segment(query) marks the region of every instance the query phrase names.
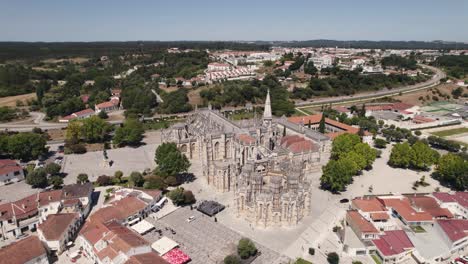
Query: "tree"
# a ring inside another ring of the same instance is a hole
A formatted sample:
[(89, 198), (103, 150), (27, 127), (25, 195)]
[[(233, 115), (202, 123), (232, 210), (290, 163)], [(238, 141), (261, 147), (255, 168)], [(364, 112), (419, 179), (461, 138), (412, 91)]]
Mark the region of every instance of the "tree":
[(135, 171), (130, 174), (130, 180), (133, 184), (135, 186), (139, 187), (143, 186), (144, 180), (144, 179), (141, 173)]
[(321, 119), (319, 125), (318, 129), (320, 133), (324, 134), (325, 132), (326, 125), (325, 122), (325, 115), (322, 113)]
[(82, 136), (86, 142), (102, 142), (110, 131), (111, 127), (105, 121), (100, 118), (96, 116), (92, 116), (92, 117), (87, 118), (82, 121), (83, 125), (82, 124), (81, 130)]
[(105, 111), (101, 111), (98, 113), (98, 117), (102, 119), (106, 119), (110, 117), (108, 115)]
[(61, 167), (61, 166), (55, 163), (50, 163), (46, 165), (45, 168), (46, 173), (50, 175), (56, 175), (60, 173)]
[(174, 186), (178, 184), (177, 178), (174, 176), (169, 176), (165, 179), (165, 183), (170, 186)]
[(339, 257), (337, 253), (336, 252), (332, 252), (327, 254), (327, 259), (328, 263), (333, 264), (338, 264), (339, 262)]
[(374, 141), (374, 146), (377, 148), (381, 149), (386, 148), (387, 142), (386, 140), (380, 138), (376, 138)]
[(194, 204), (196, 201), (195, 197), (192, 192), (193, 191), (187, 190), (186, 189), (183, 193), (184, 199), (184, 204), (186, 205), (190, 204)]
[(411, 161), (411, 164), (413, 168), (426, 170), (437, 161), (438, 157), (438, 152), (432, 149), (426, 144), (420, 141), (417, 141), (412, 147), (414, 153), (414, 157)]
[(449, 153), (442, 156), (439, 160), (437, 164), (436, 169), (433, 175), (435, 178), (443, 183), (448, 185), (457, 190), (463, 191), (468, 188), (468, 161), (457, 155)]
[(363, 157), (365, 161), (365, 165), (364, 168), (370, 168), (375, 160), (377, 156), (377, 151), (369, 146), (367, 143), (359, 143), (355, 145), (353, 150), (359, 155)]
[(107, 186), (112, 184), (112, 178), (110, 176), (102, 175), (97, 178), (96, 183), (100, 186)]
[(352, 176), (356, 174), (358, 168), (355, 162), (349, 158), (343, 158), (345, 159), (334, 160), (330, 160), (323, 168), (323, 173), (320, 179), (322, 188), (335, 192), (343, 191), (348, 184), (352, 182)]
[(229, 255), (225, 257), (223, 262), (225, 263), (223, 264), (241, 264), (241, 261), (238, 256), (234, 255)]
[(184, 189), (181, 187), (177, 187), (177, 188), (173, 190), (168, 193), (168, 197), (171, 199), (174, 204), (178, 206), (183, 205), (185, 197), (184, 196)]
[(34, 188), (42, 188), (46, 187), (48, 183), (47, 179), (47, 175), (46, 171), (42, 168), (39, 168), (29, 173), (28, 174), (26, 177), (26, 183), (30, 185)]
[(151, 177), (147, 177), (143, 185), (143, 188), (148, 189), (155, 189), (164, 190), (167, 186), (163, 179), (159, 176), (149, 176)]
[(337, 158), (341, 155), (345, 153), (347, 153), (353, 150), (355, 145), (361, 142), (361, 140), (359, 136), (354, 134), (350, 134), (346, 134), (340, 135), (333, 140), (332, 147), (332, 154), (333, 158)]
[(114, 178), (118, 183), (122, 182), (123, 172), (119, 170), (114, 173)]
[(84, 173), (79, 173), (81, 174), (78, 174), (77, 178), (77, 182), (78, 184), (82, 184), (88, 182), (89, 182), (88, 175)]
[(243, 238), (239, 240), (239, 241), (237, 249), (238, 254), (242, 259), (246, 259), (257, 254), (257, 249), (255, 245), (250, 239), (246, 238)]
[(27, 132), (29, 133), (19, 133), (14, 135), (8, 136), (7, 145), (7, 149), (9, 154), (15, 159), (19, 159), (27, 161), (28, 160), (37, 159), (40, 155), (44, 155), (47, 151), (46, 144), (46, 139), (42, 136), (38, 134)]
[(356, 171), (360, 171), (367, 167), (367, 162), (365, 158), (361, 155), (354, 151), (352, 151), (347, 153), (346, 153), (341, 156), (340, 160), (343, 159), (348, 159), (353, 162), (356, 166)]
[(134, 146), (140, 144), (143, 137), (144, 130), (142, 125), (138, 120), (134, 119), (127, 119), (123, 125), (123, 126), (116, 129), (115, 134), (113, 139), (113, 143), (118, 146), (129, 145)]
[(155, 160), (158, 165), (158, 171), (161, 176), (165, 177), (169, 176), (173, 176), (179, 173), (187, 171), (190, 166), (190, 163), (187, 158), (184, 154), (180, 152), (175, 143), (164, 143), (158, 147), (156, 151)]
[(409, 144), (405, 142), (406, 143), (397, 143), (392, 149), (389, 161), (388, 164), (394, 167), (406, 168), (410, 167), (415, 156), (414, 151)]
[(82, 123), (78, 121), (71, 121), (70, 123), (69, 121), (66, 131), (66, 140), (70, 142), (71, 144), (75, 144), (78, 143), (81, 137), (81, 129)]
[(58, 175), (53, 175), (55, 176), (51, 176), (48, 181), (48, 184), (53, 186), (54, 189), (58, 189), (62, 187), (63, 183), (63, 179), (62, 177)]

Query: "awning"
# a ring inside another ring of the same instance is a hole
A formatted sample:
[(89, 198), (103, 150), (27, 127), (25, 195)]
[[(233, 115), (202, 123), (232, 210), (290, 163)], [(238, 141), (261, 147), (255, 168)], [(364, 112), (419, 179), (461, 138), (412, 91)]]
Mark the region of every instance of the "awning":
[(130, 227), (134, 230), (140, 234), (144, 234), (151, 230), (155, 228), (152, 224), (145, 220), (143, 220), (138, 223)]
[(153, 206), (155, 207), (156, 206), (160, 207), (168, 200), (166, 199), (168, 198), (164, 197)]
[(151, 247), (157, 252), (161, 255), (163, 255), (175, 248), (178, 247), (178, 243), (171, 239), (165, 236), (163, 237), (152, 244)]

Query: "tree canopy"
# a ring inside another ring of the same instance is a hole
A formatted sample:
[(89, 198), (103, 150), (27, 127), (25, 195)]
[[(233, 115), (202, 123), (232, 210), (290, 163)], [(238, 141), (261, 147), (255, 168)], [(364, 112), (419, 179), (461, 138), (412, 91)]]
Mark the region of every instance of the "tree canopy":
[(190, 162), (184, 154), (180, 152), (175, 143), (163, 143), (156, 149), (155, 160), (158, 166), (157, 169), (159, 174), (164, 177), (170, 176), (174, 176), (179, 173), (187, 171), (190, 166)]
[(143, 139), (143, 135), (144, 131), (143, 126), (138, 120), (130, 118), (125, 121), (122, 127), (118, 127), (115, 132), (113, 139), (113, 143), (118, 146), (124, 146), (126, 145), (135, 146), (140, 144), (142, 139)]

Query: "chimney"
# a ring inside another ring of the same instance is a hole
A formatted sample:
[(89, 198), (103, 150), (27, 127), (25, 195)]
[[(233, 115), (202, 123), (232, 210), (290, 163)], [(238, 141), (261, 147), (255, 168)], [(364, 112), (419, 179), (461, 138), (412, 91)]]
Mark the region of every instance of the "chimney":
[(48, 197), (49, 201), (53, 199), (52, 198), (50, 195)]
[(22, 208), (25, 209), (26, 209), (26, 205), (24, 204), (22, 204)]

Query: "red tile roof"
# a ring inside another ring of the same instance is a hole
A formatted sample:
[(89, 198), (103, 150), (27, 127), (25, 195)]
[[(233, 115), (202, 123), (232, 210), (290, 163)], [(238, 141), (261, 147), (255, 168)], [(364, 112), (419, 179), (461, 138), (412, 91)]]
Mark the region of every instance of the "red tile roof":
[(281, 140), (281, 146), (288, 149), (290, 151), (294, 153), (298, 153), (305, 152), (314, 151), (318, 150), (319, 147), (308, 140), (300, 136), (296, 135), (290, 135), (283, 137)]
[(41, 230), (44, 236), (48, 240), (59, 240), (62, 236), (68, 229), (70, 225), (72, 225), (76, 222), (79, 217), (79, 215), (75, 213), (67, 213), (63, 214), (54, 214), (48, 215), (45, 221), (38, 226), (38, 229)]
[(468, 234), (468, 220), (462, 219), (449, 219), (445, 220), (437, 220), (437, 222), (449, 239), (453, 242), (455, 242), (466, 237)]
[(432, 215), (432, 217), (437, 218), (453, 218), (453, 214), (446, 208), (441, 208), (435, 199), (431, 197), (425, 196), (408, 196), (408, 200), (409, 199), (412, 206), (420, 209)]
[(444, 203), (457, 203), (464, 207), (468, 207), (468, 192), (462, 192), (448, 193), (436, 192), (432, 194), (435, 198)]
[(379, 233), (379, 232), (372, 223), (367, 220), (357, 211), (353, 210), (349, 210), (348, 212), (347, 210), (347, 218), (348, 222), (353, 222), (349, 224), (357, 228), (358, 228), (361, 233), (374, 233), (372, 234)]
[(14, 172), (23, 170), (22, 167), (17, 164), (16, 161), (9, 159), (1, 159), (0, 162), (0, 175), (2, 175), (12, 173)]
[(170, 263), (168, 262), (161, 257), (156, 253), (155, 252), (151, 252), (149, 253), (142, 254), (136, 255), (134, 255), (128, 259), (125, 263), (126, 264), (166, 264)]
[(405, 221), (410, 222), (425, 222), (432, 221), (433, 219), (431, 215), (429, 213), (425, 212), (419, 212), (413, 209), (410, 204), (408, 198), (390, 198), (388, 199), (380, 199), (383, 204), (388, 208), (393, 208), (393, 210), (397, 212)]
[(136, 197), (132, 196), (128, 196), (112, 203), (111, 206), (101, 208), (89, 217), (92, 221), (96, 221), (104, 223), (113, 220), (118, 220), (120, 221), (126, 219), (126, 218), (135, 214), (144, 209), (148, 205)]
[(239, 134), (237, 137), (240, 141), (246, 144), (251, 144), (255, 143), (255, 139), (251, 136), (247, 134)]
[(178, 248), (174, 248), (164, 255), (163, 254), (163, 258), (169, 262), (171, 264), (184, 264), (190, 261), (191, 260), (190, 257), (181, 250)]
[(353, 207), (364, 212), (382, 212), (386, 211), (385, 207), (383, 205), (377, 198), (373, 197), (359, 197), (354, 199), (353, 198), (352, 203)]
[(375, 213), (370, 213), (370, 216), (373, 221), (377, 221), (388, 220), (389, 218), (389, 217), (388, 213), (384, 212), (379, 212)]
[[(332, 138), (336, 137), (338, 134), (335, 133), (340, 133), (342, 134), (346, 132), (347, 133), (357, 134), (359, 132), (359, 128), (355, 127), (327, 118), (325, 118), (325, 122), (327, 125), (335, 127), (344, 131), (345, 132), (337, 132), (329, 133), (326, 135)], [(313, 125), (319, 124), (321, 119), (322, 119), (322, 114), (317, 114), (313, 115), (305, 116), (300, 116), (292, 117), (288, 118), (288, 121), (298, 124), (302, 124), (306, 125), (310, 123), (309, 122)], [(366, 135), (370, 135), (366, 130)]]
[(118, 101), (109, 101), (105, 102), (95, 105), (95, 108), (100, 109), (106, 108), (110, 108), (115, 107), (118, 103)]
[(7, 246), (0, 249), (0, 264), (21, 264), (26, 263), (34, 259), (46, 254), (46, 250), (37, 236), (31, 236), (24, 239), (15, 242)]
[(385, 256), (391, 256), (395, 255), (400, 254), (406, 251), (414, 248), (414, 246), (406, 234), (403, 230), (394, 230), (392, 231), (385, 231), (384, 235), (381, 235), (379, 239), (373, 240), (374, 244), (381, 253)]

